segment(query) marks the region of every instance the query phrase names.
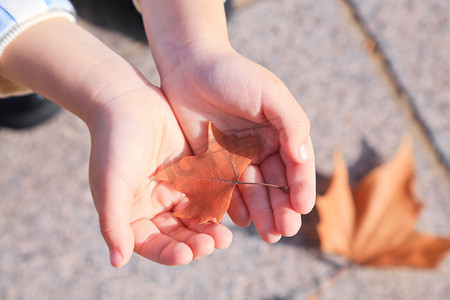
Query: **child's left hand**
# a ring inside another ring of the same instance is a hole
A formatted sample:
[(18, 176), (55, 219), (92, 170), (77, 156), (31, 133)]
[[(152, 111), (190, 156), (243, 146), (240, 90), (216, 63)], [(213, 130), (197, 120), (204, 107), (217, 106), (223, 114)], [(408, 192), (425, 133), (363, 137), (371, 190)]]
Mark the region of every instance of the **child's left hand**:
[(216, 47), (211, 50), (197, 48), (196, 52), (183, 56), (175, 68), (166, 73), (161, 72), (161, 87), (169, 101), (192, 149), (197, 153), (201, 151), (206, 143), (206, 134), (207, 122), (212, 120), (220, 130), (245, 135), (250, 133), (259, 136), (262, 141), (262, 147), (251, 164), (243, 173), (239, 180), (249, 182), (264, 182), (282, 186), (289, 185), (290, 190), (289, 194), (273, 189), (260, 186), (239, 185), (233, 194), (232, 200), (228, 213), (235, 223), (241, 226), (247, 226), (252, 219), (260, 235), (264, 240), (270, 243), (278, 241), (281, 236), (291, 236), (297, 233), (301, 225), (301, 214), (308, 213), (313, 207), (315, 200), (315, 175), (314, 154), (311, 140), (309, 136), (309, 121), (302, 109), (281, 80), (268, 70), (236, 53), (232, 48)]

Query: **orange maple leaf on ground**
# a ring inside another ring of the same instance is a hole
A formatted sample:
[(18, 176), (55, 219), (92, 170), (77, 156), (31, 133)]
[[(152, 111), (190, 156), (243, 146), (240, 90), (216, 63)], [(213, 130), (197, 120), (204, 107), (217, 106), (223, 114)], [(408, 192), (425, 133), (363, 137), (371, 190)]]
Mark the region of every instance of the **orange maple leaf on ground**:
[(184, 209), (176, 212), (172, 215), (182, 218), (199, 218), (201, 224), (215, 218), (217, 221), (221, 221), (229, 207), (232, 193), (239, 178), (256, 153), (257, 146), (255, 137), (249, 136), (242, 138), (235, 135), (226, 135), (220, 131), (209, 121), (208, 130), (208, 148), (204, 154), (197, 156), (187, 156), (176, 162), (171, 162), (161, 171), (154, 176), (155, 179), (167, 181), (173, 184), (176, 190), (184, 193), (190, 201), (188, 206)]
[(422, 205), (416, 200), (413, 190), (414, 176), (414, 161), (411, 138), (405, 138), (395, 156), (392, 160), (374, 169), (361, 180), (353, 190), (350, 186), (347, 167), (340, 151), (336, 150), (334, 154), (335, 170), (330, 186), (325, 194), (317, 198), (317, 208), (320, 220), (317, 228), (321, 244), (321, 249), (325, 252), (337, 253), (357, 263), (375, 266), (399, 266), (434, 267), (450, 248), (450, 238), (441, 238), (418, 232), (414, 228)]

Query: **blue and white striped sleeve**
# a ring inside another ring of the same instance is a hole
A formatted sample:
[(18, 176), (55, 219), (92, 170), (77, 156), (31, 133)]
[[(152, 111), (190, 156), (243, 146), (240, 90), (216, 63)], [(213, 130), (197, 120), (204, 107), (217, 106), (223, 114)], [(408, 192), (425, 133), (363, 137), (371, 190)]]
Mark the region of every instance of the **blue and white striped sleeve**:
[(64, 17), (75, 22), (75, 12), (71, 3), (67, 0), (0, 0), (0, 56), (9, 44), (22, 32), (31, 26), (41, 21), (54, 17)]
[[(5, 50), (12, 41), (24, 31), (33, 25), (45, 20), (55, 17), (62, 17), (75, 22), (75, 11), (69, 0), (0, 0), (0, 58)], [(0, 75), (0, 98), (15, 95), (25, 94), (31, 92), (26, 88), (4, 78)]]

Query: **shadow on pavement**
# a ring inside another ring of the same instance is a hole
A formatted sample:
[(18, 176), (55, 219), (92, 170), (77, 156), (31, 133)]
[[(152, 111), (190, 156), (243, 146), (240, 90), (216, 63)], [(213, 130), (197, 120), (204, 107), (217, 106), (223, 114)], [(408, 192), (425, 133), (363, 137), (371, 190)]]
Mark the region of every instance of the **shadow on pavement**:
[(129, 37), (146, 43), (146, 38), (141, 16), (137, 11), (131, 0), (73, 0), (71, 1), (75, 8), (79, 17), (92, 24), (109, 29), (120, 32)]
[[(92, 24), (105, 28), (120, 32), (129, 37), (142, 42), (147, 42), (147, 41), (141, 15), (138, 13), (131, 0), (71, 0), (71, 1), (75, 8), (79, 17)], [(228, 20), (232, 13), (233, 1), (229, 0), (225, 4), (225, 8), (227, 15)]]

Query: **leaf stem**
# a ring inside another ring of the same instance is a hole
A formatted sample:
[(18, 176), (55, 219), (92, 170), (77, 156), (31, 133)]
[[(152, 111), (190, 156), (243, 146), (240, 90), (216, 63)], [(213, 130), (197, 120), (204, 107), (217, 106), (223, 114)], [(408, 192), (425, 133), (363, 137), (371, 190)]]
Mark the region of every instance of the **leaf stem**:
[(289, 193), (289, 187), (287, 186), (280, 186), (272, 184), (266, 183), (262, 183), (248, 182), (244, 182), (236, 181), (237, 184), (257, 185), (270, 187), (275, 188), (287, 193), (288, 191)]

